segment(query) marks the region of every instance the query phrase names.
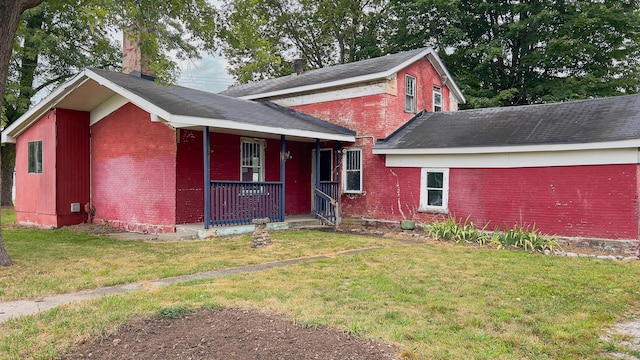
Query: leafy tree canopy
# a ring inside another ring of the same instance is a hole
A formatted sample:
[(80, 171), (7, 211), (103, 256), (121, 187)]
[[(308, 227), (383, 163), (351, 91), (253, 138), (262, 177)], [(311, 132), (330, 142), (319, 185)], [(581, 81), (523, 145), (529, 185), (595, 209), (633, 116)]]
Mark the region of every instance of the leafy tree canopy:
[(284, 75), (291, 71), (288, 62), (295, 57), (302, 57), (311, 69), (431, 45), (437, 50), (468, 99), (468, 107), (517, 105), (640, 92), (640, 0), (583, 0), (567, 1), (545, 0), (382, 0), (374, 1), (338, 0), (227, 0), (221, 38), (227, 42), (221, 46), (230, 63), (232, 74), (239, 83)]

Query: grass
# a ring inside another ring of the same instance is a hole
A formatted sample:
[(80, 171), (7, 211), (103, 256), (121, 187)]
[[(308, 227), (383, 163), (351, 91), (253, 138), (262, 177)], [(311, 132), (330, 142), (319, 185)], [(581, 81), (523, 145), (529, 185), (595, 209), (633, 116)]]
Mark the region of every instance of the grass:
[[(403, 348), (404, 359), (599, 359), (608, 348), (635, 354), (614, 342), (603, 342), (598, 336), (613, 323), (634, 315), (640, 307), (640, 263), (537, 255), (521, 252), (474, 249), (462, 246), (423, 244), (406, 247), (388, 247), (354, 255), (343, 256), (249, 274), (192, 282), (103, 298), (59, 307), (44, 313), (12, 320), (0, 327), (0, 358), (13, 359), (25, 358), (42, 359), (56, 358), (73, 345), (85, 339), (110, 334), (134, 315), (176, 317), (185, 311), (202, 307), (233, 306), (247, 308), (266, 308), (278, 311), (303, 327), (331, 326), (350, 334), (396, 343)], [(305, 242), (317, 236), (332, 244), (366, 239), (316, 232), (277, 233), (283, 237), (304, 235)], [(253, 250), (244, 245), (234, 256), (251, 256)], [(294, 243), (302, 240), (282, 241), (281, 247), (298, 247)], [(51, 239), (50, 247), (57, 247), (58, 239)], [(305, 251), (316, 252), (311, 244)], [(218, 252), (211, 257), (226, 256)]]
[(219, 269), (315, 255), (327, 255), (351, 249), (390, 245), (388, 240), (344, 234), (328, 237), (323, 232), (305, 231), (271, 232), (273, 246), (257, 249), (250, 249), (251, 239), (249, 235), (225, 240), (221, 239), (200, 241), (160, 242), (126, 241), (85, 234), (78, 234), (63, 228), (58, 230), (22, 229), (5, 229), (2, 234), (5, 245), (15, 266), (0, 269), (0, 301), (40, 297), (46, 295), (69, 292), (119, 284), (156, 279)]

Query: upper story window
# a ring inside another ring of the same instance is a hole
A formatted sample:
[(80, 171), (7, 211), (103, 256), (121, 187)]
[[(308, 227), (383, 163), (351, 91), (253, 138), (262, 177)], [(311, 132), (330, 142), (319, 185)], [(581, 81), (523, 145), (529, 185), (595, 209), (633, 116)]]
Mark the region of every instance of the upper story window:
[(443, 213), (448, 213), (449, 174), (449, 169), (435, 169), (423, 168), (421, 171), (420, 210), (423, 211), (427, 211)]
[(264, 181), (264, 150), (265, 144), (264, 140), (256, 139), (247, 139), (243, 138), (241, 142), (241, 181), (248, 182), (260, 182)]
[(433, 85), (433, 111), (436, 112), (441, 112), (443, 108), (442, 91), (440, 86)]
[(362, 193), (362, 148), (346, 148), (344, 156), (343, 177), (343, 189), (345, 193)]
[(405, 95), (406, 93), (405, 110), (406, 112), (415, 113), (416, 111), (416, 78), (410, 75), (406, 75), (405, 82), (405, 89), (406, 87)]
[(33, 141), (28, 143), (28, 173), (42, 173), (43, 168), (42, 157), (42, 140), (37, 141)]

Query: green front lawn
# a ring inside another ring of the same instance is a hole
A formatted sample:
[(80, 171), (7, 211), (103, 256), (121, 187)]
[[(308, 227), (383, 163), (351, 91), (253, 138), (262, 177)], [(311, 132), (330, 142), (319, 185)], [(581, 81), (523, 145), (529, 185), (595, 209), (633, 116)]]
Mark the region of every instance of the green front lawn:
[[(405, 359), (600, 359), (607, 350), (615, 349), (636, 356), (640, 355), (615, 343), (605, 343), (598, 337), (613, 323), (636, 315), (640, 305), (640, 263), (540, 255), (521, 252), (489, 250), (432, 243), (400, 247), (392, 240), (310, 231), (273, 233), (274, 245), (266, 249), (250, 249), (248, 238), (180, 243), (159, 243), (127, 242), (78, 235), (64, 231), (48, 231), (42, 239), (36, 230), (12, 230), (7, 246), (18, 266), (0, 270), (5, 294), (33, 294), (29, 287), (42, 286), (38, 293), (58, 291), (79, 286), (83, 266), (94, 286), (125, 281), (126, 277), (118, 266), (137, 271), (136, 278), (150, 278), (167, 273), (187, 272), (235, 264), (264, 262), (279, 258), (337, 252), (342, 249), (369, 246), (375, 244), (394, 245), (354, 255), (348, 255), (254, 273), (193, 282), (119, 295), (63, 306), (45, 313), (13, 320), (0, 326), (0, 358), (55, 358), (83, 339), (108, 334), (132, 316), (155, 314), (164, 309), (234, 306), (269, 309), (280, 312), (302, 326), (328, 325), (351, 334), (400, 344)], [(59, 268), (57, 278), (65, 278), (75, 286), (47, 286), (48, 269)], [(50, 261), (54, 263), (33, 274), (25, 274)], [(184, 264), (185, 259), (196, 259), (205, 258), (200, 264)]]

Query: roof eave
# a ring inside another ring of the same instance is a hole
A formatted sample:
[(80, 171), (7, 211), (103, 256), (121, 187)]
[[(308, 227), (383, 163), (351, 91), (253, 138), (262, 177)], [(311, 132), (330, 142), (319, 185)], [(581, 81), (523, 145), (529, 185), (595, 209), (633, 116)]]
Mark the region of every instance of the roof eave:
[(69, 94), (87, 81), (86, 71), (85, 69), (56, 89), (50, 94), (2, 131), (1, 139), (2, 143), (15, 143), (17, 137), (25, 131), (51, 109), (53, 108)]
[(412, 148), (400, 149), (374, 146), (373, 150), (373, 154), (384, 155), (436, 155), (459, 154), (479, 154), (502, 153), (544, 152), (563, 151), (572, 151), (606, 149), (640, 148), (640, 139), (629, 140), (568, 144), (554, 144), (532, 145), (472, 147), (433, 148)]
[(266, 126), (264, 125), (250, 124), (233, 120), (220, 119), (196, 117), (175, 115), (172, 119), (171, 123), (177, 127), (207, 126), (213, 128), (233, 130), (249, 131), (279, 135), (331, 141), (355, 142), (355, 135), (351, 134), (341, 134), (308, 130)]

